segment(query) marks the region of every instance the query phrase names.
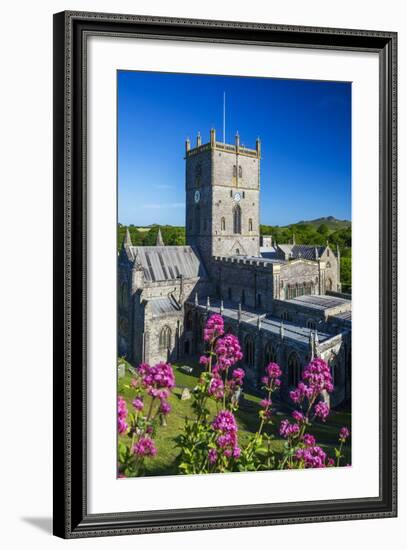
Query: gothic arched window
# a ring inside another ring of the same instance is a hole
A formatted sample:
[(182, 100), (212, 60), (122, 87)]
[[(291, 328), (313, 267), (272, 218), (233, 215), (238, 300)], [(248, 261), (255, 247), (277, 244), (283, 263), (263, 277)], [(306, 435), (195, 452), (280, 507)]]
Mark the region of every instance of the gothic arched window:
[(288, 358), (288, 384), (291, 386), (295, 386), (299, 383), (301, 374), (300, 361), (297, 352), (292, 352)]
[(249, 232), (252, 232), (253, 230), (253, 221), (250, 217), (248, 227)]
[(239, 178), (242, 178), (242, 166), (239, 166)]
[(241, 209), (239, 205), (236, 205), (233, 210), (233, 232), (236, 234), (241, 234)]
[(245, 291), (246, 290), (242, 289), (241, 296), (241, 304), (244, 305), (245, 305), (246, 299)]
[(254, 360), (255, 352), (254, 343), (253, 339), (251, 335), (248, 335), (245, 340), (244, 354), (245, 360), (246, 365), (250, 367), (254, 367)]
[(274, 348), (270, 342), (266, 344), (264, 355), (264, 362), (265, 366), (272, 362), (276, 362), (276, 352)]
[(170, 327), (166, 325), (162, 329), (160, 333), (159, 340), (159, 345), (160, 349), (165, 350), (166, 350), (170, 349), (171, 345), (171, 331)]
[(221, 230), (224, 231), (226, 227), (225, 219), (223, 216), (221, 219)]

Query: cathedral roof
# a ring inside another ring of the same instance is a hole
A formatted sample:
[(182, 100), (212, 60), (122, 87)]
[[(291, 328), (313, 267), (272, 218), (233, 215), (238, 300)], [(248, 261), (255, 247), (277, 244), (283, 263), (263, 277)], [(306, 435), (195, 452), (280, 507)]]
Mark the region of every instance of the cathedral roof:
[[(273, 335), (280, 338), (280, 332), (282, 324), (284, 329), (284, 339), (294, 341), (305, 346), (309, 346), (310, 334), (314, 329), (301, 326), (297, 323), (284, 320), (264, 311), (253, 308), (247, 306), (243, 306), (240, 314), (242, 323), (246, 323), (254, 327), (256, 326), (258, 315), (261, 314), (261, 331), (268, 335)], [(238, 304), (225, 300), (224, 299), (222, 316), (224, 317), (226, 326), (229, 319), (234, 321), (238, 321)], [(198, 305), (194, 304), (194, 306), (203, 309), (208, 310), (214, 313), (220, 313), (220, 300), (212, 298), (208, 309), (206, 299), (199, 299)], [(323, 343), (337, 336), (318, 330), (319, 343)], [(192, 301), (188, 302), (192, 305)]]
[(149, 306), (150, 305), (152, 313), (155, 316), (165, 315), (173, 313), (179, 313), (180, 309), (180, 306), (176, 300), (171, 296), (166, 297), (161, 297), (152, 299), (148, 301)]
[(321, 257), (325, 250), (327, 246), (304, 245), (300, 244), (278, 244), (275, 249), (275, 256), (283, 255), (287, 259), (295, 259), (302, 258), (310, 260), (316, 260)]
[(182, 276), (187, 279), (202, 277), (206, 277), (205, 269), (203, 264), (196, 249), (190, 246), (131, 246), (130, 249), (131, 258), (143, 269), (145, 280), (153, 282), (158, 281), (174, 280)]

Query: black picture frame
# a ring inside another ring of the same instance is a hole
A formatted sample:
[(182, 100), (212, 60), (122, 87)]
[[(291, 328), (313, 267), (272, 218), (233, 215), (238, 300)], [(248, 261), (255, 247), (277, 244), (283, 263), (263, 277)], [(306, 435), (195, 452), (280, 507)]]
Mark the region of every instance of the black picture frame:
[[(77, 12), (66, 12), (54, 14), (54, 451), (54, 535), (67, 538), (272, 525), (279, 524), (393, 517), (397, 514), (396, 348), (397, 340), (396, 314), (397, 288), (396, 168), (397, 34), (393, 32), (290, 26), (266, 24)], [(111, 36), (149, 35), (156, 38), (306, 48), (378, 52), (380, 60), (380, 139), (379, 153), (380, 177), (380, 358), (380, 492), (379, 497), (272, 504), (228, 506), (190, 509), (98, 514), (88, 514), (87, 509), (87, 476), (86, 453), (87, 439), (86, 304), (87, 288), (86, 265), (87, 252), (86, 231), (86, 42), (88, 37), (100, 33)]]

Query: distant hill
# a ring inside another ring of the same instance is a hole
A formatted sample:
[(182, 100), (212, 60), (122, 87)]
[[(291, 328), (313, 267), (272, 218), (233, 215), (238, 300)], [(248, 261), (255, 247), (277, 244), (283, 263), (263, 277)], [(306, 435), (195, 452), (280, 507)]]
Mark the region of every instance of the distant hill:
[(351, 227), (351, 220), (340, 220), (332, 216), (326, 216), (328, 217), (323, 217), (311, 220), (302, 220), (294, 224), (290, 225), (311, 225), (317, 228), (323, 224), (327, 225), (331, 231), (335, 231), (341, 229), (346, 229)]

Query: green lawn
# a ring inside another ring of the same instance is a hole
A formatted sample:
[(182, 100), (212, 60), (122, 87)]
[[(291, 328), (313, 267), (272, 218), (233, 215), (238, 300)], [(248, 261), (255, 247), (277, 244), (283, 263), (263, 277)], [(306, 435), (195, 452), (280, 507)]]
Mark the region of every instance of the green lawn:
[[(155, 440), (158, 452), (155, 458), (146, 460), (147, 475), (167, 475), (176, 474), (176, 460), (180, 450), (175, 447), (173, 438), (183, 430), (185, 418), (192, 417), (191, 400), (181, 401), (182, 390), (186, 387), (192, 390), (195, 386), (201, 369), (195, 366), (191, 376), (179, 370), (180, 365), (173, 365), (176, 379), (176, 385), (169, 399), (172, 409), (167, 419), (167, 426), (159, 428)], [(240, 407), (235, 416), (239, 427), (239, 442), (242, 447), (246, 444), (250, 435), (256, 432), (259, 424), (259, 419), (258, 415), (260, 398), (245, 392)], [(332, 412), (326, 424), (322, 423), (315, 423), (311, 431), (324, 449), (332, 456), (332, 451), (337, 443), (337, 435), (341, 426), (350, 426), (350, 412)], [(283, 442), (278, 433), (278, 427), (282, 419), (290, 416), (289, 410), (282, 406), (280, 411), (275, 414), (273, 432), (276, 438), (272, 444), (275, 450), (281, 450)], [(126, 375), (119, 379), (119, 394), (123, 396), (127, 402), (130, 411), (132, 407), (133, 391), (125, 386), (130, 384), (132, 376), (126, 367)], [(212, 400), (209, 405), (211, 412), (216, 412), (216, 405)], [(348, 447), (346, 460), (350, 463), (350, 451)]]

